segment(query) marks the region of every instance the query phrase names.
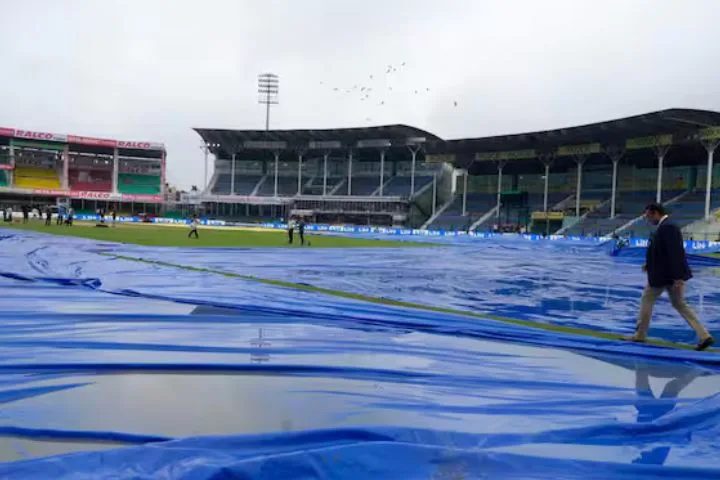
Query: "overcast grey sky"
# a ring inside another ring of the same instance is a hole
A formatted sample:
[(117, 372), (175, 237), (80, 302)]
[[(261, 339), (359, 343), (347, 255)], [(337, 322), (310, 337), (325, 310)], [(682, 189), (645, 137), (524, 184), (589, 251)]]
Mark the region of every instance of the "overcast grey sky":
[[(264, 128), (264, 108), (257, 104), (256, 75), (269, 70), (281, 76), (280, 105), (272, 111), (271, 128), (327, 128), (404, 122), (448, 138), (488, 135), (569, 126), (671, 107), (720, 109), (720, 28), (720, 1), (716, 0), (290, 0), (161, 0), (5, 0), (0, 17), (1, 126), (123, 139), (160, 141), (168, 145), (168, 180), (186, 188), (201, 181), (203, 168), (200, 140), (190, 127)], [(365, 101), (358, 91), (345, 92), (356, 85), (374, 88)], [(389, 64), (399, 69), (386, 75)]]

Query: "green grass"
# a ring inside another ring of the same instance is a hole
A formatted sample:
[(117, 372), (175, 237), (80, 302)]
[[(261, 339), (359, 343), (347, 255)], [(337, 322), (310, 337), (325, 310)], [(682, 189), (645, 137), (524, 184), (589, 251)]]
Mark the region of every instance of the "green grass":
[[(625, 336), (593, 330), (540, 323), (466, 311), (378, 297), (290, 282), (263, 278), (205, 268), (196, 267), (126, 256), (116, 255), (108, 253), (102, 255), (120, 259), (192, 271), (216, 274), (228, 277), (244, 279), (264, 284), (310, 292), (320, 293), (336, 297), (361, 301), (377, 304), (417, 309), (435, 312), (459, 315), (472, 318), (497, 321), (542, 330), (597, 338), (609, 340), (627, 340)], [(679, 344), (662, 340), (649, 339), (647, 344), (670, 348), (690, 350), (695, 347), (685, 344)], [(708, 349), (708, 353), (717, 349)]]
[[(27, 224), (17, 223), (0, 225), (13, 229), (46, 233), (50, 234), (79, 237), (103, 241), (152, 246), (193, 247), (226, 247), (249, 248), (271, 247), (286, 248), (308, 248), (308, 246), (301, 247), (296, 234), (295, 245), (288, 245), (286, 232), (282, 230), (246, 230), (226, 228), (199, 228), (200, 239), (187, 238), (190, 227), (147, 224), (118, 224), (114, 227), (104, 228), (97, 228), (94, 223), (78, 222), (71, 227), (59, 226), (45, 226), (43, 221), (32, 220)], [(431, 246), (427, 243), (367, 239), (335, 236), (306, 234), (306, 239), (310, 244), (309, 248), (342, 248)]]

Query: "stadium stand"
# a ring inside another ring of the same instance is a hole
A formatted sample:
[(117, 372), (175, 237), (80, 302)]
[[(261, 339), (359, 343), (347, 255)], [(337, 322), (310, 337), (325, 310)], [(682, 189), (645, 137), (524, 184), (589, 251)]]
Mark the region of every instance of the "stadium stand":
[[(411, 188), (411, 178), (408, 176), (395, 176), (383, 187), (383, 194), (387, 196), (410, 196)], [(415, 176), (415, 192), (417, 192), (433, 181), (433, 176)]]
[[(351, 195), (356, 196), (370, 196), (378, 189), (380, 185), (378, 176), (360, 176), (356, 177), (352, 177)], [(342, 195), (347, 194), (347, 188), (342, 189), (337, 193)], [(385, 192), (384, 195), (388, 195)]]
[[(250, 174), (239, 175), (235, 174), (234, 191), (238, 195), (250, 195), (254, 190), (258, 183), (263, 179), (263, 175), (259, 174), (252, 175)], [(232, 177), (230, 173), (219, 173), (215, 182), (211, 187), (212, 194), (227, 195), (231, 194), (232, 182)]]
[[(298, 188), (298, 181), (297, 177), (285, 176), (278, 176), (277, 189), (277, 196), (293, 196), (297, 194)], [(256, 193), (259, 196), (273, 196), (275, 193), (275, 181), (274, 176), (268, 176), (264, 182), (260, 186)]]
[(161, 191), (161, 177), (154, 175), (146, 175), (136, 174), (120, 173), (118, 176), (118, 189), (120, 193), (131, 194), (159, 194)]
[[(324, 180), (323, 176), (315, 176), (309, 183), (304, 186), (303, 191), (303, 195), (323, 195), (323, 184)], [(345, 177), (327, 177), (327, 193), (331, 192), (338, 186), (345, 182)]]
[(107, 192), (112, 191), (112, 172), (107, 170), (89, 170), (69, 169), (69, 185), (71, 190), (73, 190)]
[(60, 177), (55, 169), (25, 166), (18, 165), (15, 169), (15, 186), (21, 188), (48, 189), (59, 189), (61, 186)]
[[(248, 196), (249, 206), (272, 203), (291, 212), (305, 196), (323, 195), (323, 175), (327, 175), (327, 195), (341, 203), (310, 205), (301, 215), (322, 215), (342, 222), (344, 212), (363, 220), (362, 196), (380, 197), (379, 186), (383, 180), (382, 196), (406, 203), (404, 212), (395, 212), (396, 205), (386, 207), (394, 225), (406, 214), (408, 225), (463, 229), (469, 226), (486, 231), (496, 223), (503, 227), (531, 227), (538, 232), (536, 223), (544, 223), (543, 233), (606, 235), (621, 227), (646, 234), (647, 228), (636, 221), (645, 204), (656, 199), (659, 178), (663, 201), (677, 213), (678, 224), (689, 225), (703, 217), (707, 208), (716, 209), (716, 198), (707, 206), (704, 199), (707, 152), (702, 144), (720, 139), (720, 127), (702, 127), (720, 125), (720, 113), (700, 110), (672, 109), (599, 123), (512, 135), (443, 140), (427, 132), (402, 125), (348, 129), (271, 131), (196, 129), (217, 159), (214, 192), (229, 193), (228, 158), (236, 158), (236, 168), (243, 168), (246, 173), (236, 178), (235, 194)], [(278, 194), (286, 198), (253, 202), (252, 195), (274, 196), (274, 163), (279, 160)], [(297, 169), (303, 170), (302, 198), (288, 198), (297, 195)], [(509, 200), (494, 215), (499, 189)], [(617, 180), (614, 215), (610, 214), (613, 177)], [(582, 181), (578, 213), (575, 200), (578, 179)], [(410, 198), (411, 171), (415, 172), (415, 195)], [(664, 151), (663, 175), (659, 175), (658, 155)], [(547, 211), (557, 214), (544, 216), (544, 191), (548, 189)], [(348, 198), (348, 171), (352, 171), (352, 190)], [(438, 173), (438, 188), (426, 188)], [(467, 209), (463, 216), (463, 192), (467, 188)], [(438, 207), (441, 213), (428, 225), (428, 220)], [(298, 151), (305, 157), (303, 165), (298, 164)], [(380, 180), (379, 169), (382, 164), (386, 171)]]

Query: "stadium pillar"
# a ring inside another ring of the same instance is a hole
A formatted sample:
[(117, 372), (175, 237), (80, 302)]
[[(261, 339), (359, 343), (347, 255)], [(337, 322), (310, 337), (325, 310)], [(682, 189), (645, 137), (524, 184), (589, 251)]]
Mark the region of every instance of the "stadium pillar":
[(65, 146), (61, 155), (63, 170), (62, 179), (61, 184), (64, 189), (70, 189), (69, 180), (69, 145), (65, 145)]
[(615, 218), (616, 204), (617, 178), (619, 158), (613, 158), (612, 160), (613, 164), (612, 183), (611, 211), (610, 218)]
[(328, 170), (327, 172), (328, 162), (329, 153), (327, 150), (324, 154), (323, 159), (323, 196), (327, 196), (327, 180)]
[(274, 160), (275, 158), (274, 165), (274, 196), (277, 197), (278, 195), (278, 191), (279, 159), (280, 151), (275, 151), (274, 154)]
[(711, 142), (703, 142), (708, 154), (705, 200), (705, 219), (709, 221), (710, 217), (712, 184), (713, 177), (714, 157), (714, 152), (717, 148), (720, 140), (715, 140)]
[(209, 150), (210, 150), (207, 144), (203, 144), (202, 148), (204, 153), (204, 181), (202, 190), (203, 194), (207, 189), (208, 185), (208, 166)]
[(576, 197), (576, 217), (580, 217), (580, 213), (582, 186), (582, 168), (585, 161), (585, 156), (576, 156), (577, 170), (578, 168), (577, 174)]
[(462, 216), (466, 216), (467, 214), (467, 196), (468, 174), (468, 170), (465, 170), (463, 181), (463, 191), (462, 212)]
[(658, 171), (657, 180), (656, 203), (662, 203), (662, 185), (663, 175), (664, 159), (670, 147), (666, 146), (664, 147), (660, 147), (655, 149), (658, 159)]
[(8, 178), (10, 186), (14, 186), (14, 178), (15, 158), (14, 147), (13, 143), (13, 139), (10, 139), (9, 146), (10, 164), (13, 168), (8, 172), (9, 174), (9, 178)]
[(433, 217), (436, 213), (437, 207), (437, 174), (435, 171), (433, 174), (433, 182), (432, 186), (433, 186), (432, 192), (433, 190), (432, 207), (432, 213)]
[(118, 189), (119, 167), (119, 153), (116, 147), (113, 152), (113, 159), (112, 182), (112, 189), (113, 193), (118, 193)]
[(413, 196), (415, 191), (415, 182), (416, 160), (417, 154), (419, 150), (419, 147), (408, 147), (410, 150), (412, 158), (411, 161), (411, 178), (410, 195)]
[(385, 150), (381, 148), (380, 155), (380, 177), (379, 182), (380, 180), (379, 191), (379, 196), (383, 196), (384, 173), (385, 163)]
[(351, 149), (350, 148), (348, 155), (348, 171), (347, 182), (348, 186), (347, 191), (349, 197), (351, 194), (352, 188), (352, 169), (353, 153)]
[(233, 153), (231, 157), (231, 186), (230, 191), (231, 189), (231, 195), (235, 195), (235, 161), (236, 155), (233, 151)]
[(297, 194), (301, 196), (302, 190), (302, 171), (303, 153), (301, 152), (299, 153), (298, 154), (298, 189)]
[(498, 168), (498, 176), (497, 193), (496, 216), (499, 224), (501, 205), (502, 181), (504, 163), (499, 163)]

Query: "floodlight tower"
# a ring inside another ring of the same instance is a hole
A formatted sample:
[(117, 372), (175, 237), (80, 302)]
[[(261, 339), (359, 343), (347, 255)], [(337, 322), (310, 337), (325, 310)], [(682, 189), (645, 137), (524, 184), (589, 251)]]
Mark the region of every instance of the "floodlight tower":
[(279, 82), (279, 78), (276, 74), (270, 73), (263, 73), (258, 76), (258, 90), (259, 98), (258, 103), (266, 105), (266, 118), (265, 127), (266, 131), (269, 130), (270, 104), (274, 105), (278, 104)]

